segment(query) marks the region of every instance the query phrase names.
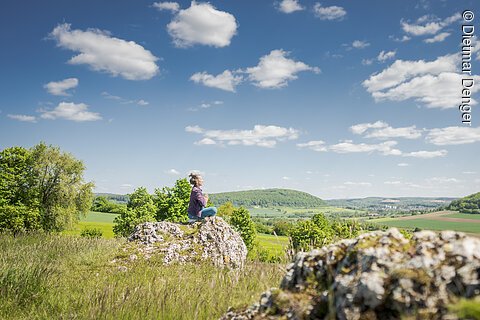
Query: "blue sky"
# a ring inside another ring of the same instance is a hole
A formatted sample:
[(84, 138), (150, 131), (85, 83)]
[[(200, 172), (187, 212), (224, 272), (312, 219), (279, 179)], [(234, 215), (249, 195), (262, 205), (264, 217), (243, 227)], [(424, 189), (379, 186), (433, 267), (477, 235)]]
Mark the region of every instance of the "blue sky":
[[(478, 52), (472, 48), (472, 76), (461, 73), (462, 25), (474, 24), (480, 33), (480, 6), (474, 0), (452, 1), (240, 1), (180, 2), (130, 1), (32, 1), (28, 4), (7, 0), (0, 5), (0, 147), (21, 146), (30, 147), (42, 141), (55, 145), (84, 161), (87, 168), (85, 178), (96, 183), (96, 192), (129, 193), (141, 185), (150, 189), (170, 185), (193, 170), (204, 173), (207, 193), (277, 187), (302, 190), (325, 199), (373, 196), (463, 196), (480, 190), (480, 169), (478, 165), (480, 136), (476, 99), (480, 85)], [(463, 124), (458, 106), (462, 101), (462, 79), (473, 78), (476, 84), (471, 88), (471, 126)], [(462, 14), (466, 9), (478, 15), (469, 23)]]

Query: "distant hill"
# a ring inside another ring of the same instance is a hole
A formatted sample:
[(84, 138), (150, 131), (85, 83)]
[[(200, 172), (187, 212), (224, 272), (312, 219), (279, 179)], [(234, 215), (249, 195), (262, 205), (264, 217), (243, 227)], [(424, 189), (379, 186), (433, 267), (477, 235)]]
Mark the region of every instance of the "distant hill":
[(381, 197), (369, 197), (365, 198), (343, 199), (325, 200), (328, 205), (353, 209), (362, 209), (374, 211), (392, 210), (401, 211), (429, 210), (449, 205), (451, 201), (455, 200), (458, 198), (440, 197), (433, 198), (427, 197), (393, 197), (389, 198)]
[(461, 212), (461, 213), (480, 214), (480, 192), (473, 194), (457, 200), (451, 202), (449, 206), (447, 208), (448, 210), (457, 211)]
[(95, 197), (100, 196), (106, 197), (109, 200), (118, 203), (127, 203), (129, 199), (129, 196), (127, 195), (116, 194), (110, 193), (95, 193)]
[(304, 192), (287, 189), (263, 189), (259, 190), (253, 190), (210, 194), (210, 200), (217, 206), (223, 204), (229, 201), (233, 203), (236, 206), (255, 207), (253, 206), (268, 207), (276, 207), (280, 206), (293, 207), (307, 207), (311, 208), (316, 207), (326, 206), (326, 202), (319, 198)]

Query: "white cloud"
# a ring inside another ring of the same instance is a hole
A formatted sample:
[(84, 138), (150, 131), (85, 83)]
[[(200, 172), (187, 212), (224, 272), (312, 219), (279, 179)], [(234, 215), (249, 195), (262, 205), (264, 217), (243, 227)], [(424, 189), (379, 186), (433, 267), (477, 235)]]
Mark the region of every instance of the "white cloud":
[(154, 2), (152, 6), (160, 11), (166, 10), (170, 11), (174, 13), (179, 11), (180, 7), (178, 3), (174, 2)]
[(387, 51), (382, 50), (377, 57), (377, 60), (381, 62), (385, 62), (387, 60), (392, 59), (394, 58), (396, 54), (396, 49), (395, 51), (391, 51), (385, 52)]
[(125, 183), (126, 184), (122, 184), (121, 183), (120, 188), (127, 189), (132, 188), (133, 186), (133, 185)]
[(298, 0), (282, 0), (278, 5), (277, 9), (282, 12), (285, 13), (292, 13), (296, 11), (304, 10), (304, 6), (303, 8), (298, 2)]
[(104, 92), (101, 93), (102, 96), (107, 99), (119, 101), (122, 104), (136, 104), (142, 106), (150, 105), (149, 104), (149, 102), (144, 100), (145, 99), (134, 100), (130, 100), (123, 98), (119, 96), (112, 95), (109, 93), (104, 91)]
[(230, 70), (225, 70), (224, 72), (215, 76), (207, 73), (208, 72), (201, 72), (193, 74), (190, 78), (190, 80), (198, 84), (202, 84), (208, 87), (216, 88), (221, 89), (227, 91), (234, 92), (237, 85), (241, 82), (243, 78), (242, 76), (233, 74)]
[(269, 126), (259, 125), (255, 125), (253, 130), (208, 130), (201, 128), (198, 126), (188, 126), (184, 129), (188, 132), (195, 133), (203, 135), (203, 139), (195, 143), (198, 145), (211, 145), (215, 144), (224, 145), (242, 145), (247, 146), (274, 147), (278, 141), (293, 140), (298, 138), (298, 130), (291, 128), (287, 128), (270, 125)]
[(435, 34), (448, 25), (461, 19), (461, 14), (457, 13), (443, 20), (433, 15), (425, 15), (421, 17), (415, 22), (411, 23), (401, 20), (401, 24), (403, 31), (414, 36), (431, 35)]
[(247, 68), (244, 72), (249, 73), (249, 79), (257, 86), (261, 88), (279, 88), (287, 86), (288, 81), (294, 80), (298, 78), (296, 74), (302, 71), (312, 71), (319, 74), (320, 69), (316, 67), (311, 67), (302, 62), (287, 58), (290, 53), (281, 49), (279, 50), (273, 50), (267, 55), (261, 57), (258, 66)]
[(96, 113), (88, 111), (88, 107), (86, 104), (82, 103), (77, 104), (69, 102), (60, 102), (58, 106), (51, 110), (40, 110), (41, 114), (40, 118), (53, 120), (56, 119), (63, 119), (75, 121), (79, 122), (86, 121), (92, 121), (101, 120), (102, 118), (99, 113)]
[(432, 177), (434, 178), (427, 179), (426, 178), (427, 182), (434, 183), (439, 183), (443, 184), (448, 183), (459, 183), (462, 181), (455, 178), (441, 177)]
[(384, 184), (391, 185), (400, 185), (403, 183), (400, 181), (396, 180), (394, 181), (385, 181)]
[(371, 44), (365, 41), (355, 40), (354, 42), (353, 40), (352, 46), (353, 48), (362, 49), (367, 47)]
[(374, 123), (364, 123), (355, 125), (350, 127), (351, 131), (356, 134), (361, 134), (366, 133), (364, 137), (369, 138), (388, 139), (395, 138), (416, 139), (422, 136), (422, 130), (417, 130), (415, 126), (396, 128), (389, 126), (386, 122), (378, 121)]
[(340, 20), (344, 18), (347, 13), (343, 7), (335, 6), (326, 7), (322, 7), (320, 3), (316, 3), (313, 9), (316, 17), (320, 18), (322, 20)]
[(371, 65), (373, 63), (373, 59), (362, 59), (362, 65)]
[(477, 174), (477, 172), (471, 171), (465, 171), (461, 173), (464, 174), (469, 174), (469, 175), (473, 174)]
[(467, 144), (471, 143), (480, 142), (480, 127), (475, 128), (469, 127), (447, 127), (445, 128), (441, 128), (431, 129), (426, 137), (426, 141), (433, 144), (441, 146), (446, 145), (454, 145)]
[(328, 149), (336, 153), (370, 153), (375, 151), (380, 153), (383, 155), (401, 155), (402, 153), (400, 150), (392, 148), (398, 143), (395, 141), (388, 141), (378, 144), (364, 144), (366, 143), (355, 144), (350, 140), (346, 140), (331, 146)]
[(405, 42), (411, 40), (411, 37), (405, 35), (404, 34), (402, 38), (397, 38), (393, 36), (389, 36), (389, 38), (390, 38), (397, 42)]
[(327, 151), (327, 148), (324, 141), (319, 140), (317, 141), (310, 141), (306, 143), (300, 143), (296, 145), (300, 148), (306, 148), (311, 150), (320, 152), (323, 151)]
[(410, 165), (407, 163), (398, 163), (397, 166), (402, 167), (406, 167)]
[(218, 10), (209, 3), (197, 3), (193, 0), (190, 7), (179, 11), (167, 26), (167, 30), (172, 37), (174, 44), (178, 47), (189, 47), (197, 44), (218, 47), (224, 47), (230, 45), (231, 39), (236, 33), (237, 27), (237, 23), (235, 17), (230, 13)]
[(136, 43), (132, 41), (126, 41), (118, 38), (112, 37), (107, 32), (96, 29), (88, 29), (87, 31), (77, 30), (71, 30), (71, 25), (66, 23), (56, 26), (50, 35), (56, 40), (58, 46), (67, 49), (80, 53), (72, 58), (67, 63), (74, 64), (88, 64), (93, 70), (107, 72), (114, 76), (120, 76), (129, 80), (146, 80), (152, 78), (160, 71), (155, 61), (159, 60), (152, 53)]
[(438, 34), (431, 38), (428, 38), (423, 41), (426, 43), (431, 43), (442, 42), (451, 34), (447, 32), (443, 32), (439, 34)]
[(368, 187), (372, 186), (372, 184), (368, 182), (354, 182), (348, 181), (343, 183), (345, 184), (343, 185), (351, 186), (355, 186)]
[[(459, 54), (452, 54), (439, 57), (436, 60), (427, 62), (423, 60), (413, 61), (407, 61), (397, 60), (389, 67), (378, 73), (371, 76), (366, 80), (362, 84), (377, 102), (385, 100), (398, 101), (403, 101), (409, 99), (413, 99), (424, 104), (428, 108), (451, 108), (456, 107), (461, 100), (463, 75), (457, 72), (459, 61)], [(480, 89), (477, 85), (471, 88), (472, 94)], [(480, 81), (480, 76), (472, 76), (475, 82)], [(476, 104), (476, 100), (472, 99), (471, 104)]]
[(164, 172), (170, 175), (180, 175), (180, 172), (175, 169), (171, 168), (173, 169), (171, 169), (167, 171)]
[(350, 129), (354, 134), (362, 134), (368, 130), (368, 129), (375, 128), (383, 128), (388, 127), (388, 124), (382, 121), (378, 121), (374, 123), (364, 123), (351, 126)]
[(35, 116), (24, 115), (16, 114), (9, 114), (6, 116), (12, 119), (24, 122), (30, 122), (34, 123), (37, 122)]
[(419, 151), (403, 154), (404, 157), (413, 157), (417, 158), (428, 159), (438, 157), (443, 157), (447, 155), (447, 150), (438, 150), (436, 151)]
[(50, 94), (60, 96), (70, 96), (70, 94), (66, 92), (68, 90), (77, 87), (79, 82), (77, 78), (68, 78), (58, 82), (50, 82), (44, 85), (44, 87)]
[(283, 176), (282, 179), (283, 180), (288, 180), (286, 181), (291, 180), (291, 178), (287, 176)]

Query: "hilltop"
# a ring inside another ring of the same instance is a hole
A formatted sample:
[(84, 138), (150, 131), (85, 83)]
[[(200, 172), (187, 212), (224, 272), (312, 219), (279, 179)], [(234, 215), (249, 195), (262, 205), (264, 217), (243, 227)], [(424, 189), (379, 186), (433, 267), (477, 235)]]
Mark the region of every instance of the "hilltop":
[(477, 193), (461, 198), (450, 203), (450, 204), (447, 208), (448, 210), (457, 211), (462, 212), (460, 213), (480, 214), (480, 192)]
[(210, 198), (213, 203), (218, 206), (230, 201), (236, 206), (255, 207), (253, 206), (268, 207), (277, 207), (281, 206), (290, 207), (319, 207), (327, 205), (325, 201), (308, 193), (289, 189), (263, 189), (259, 190), (253, 190), (230, 192), (211, 194)]

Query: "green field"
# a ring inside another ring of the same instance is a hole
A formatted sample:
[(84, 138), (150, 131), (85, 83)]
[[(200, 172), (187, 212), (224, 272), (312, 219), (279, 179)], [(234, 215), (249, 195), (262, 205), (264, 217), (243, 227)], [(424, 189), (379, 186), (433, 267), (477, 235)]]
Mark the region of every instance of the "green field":
[(62, 232), (63, 234), (72, 235), (80, 235), (81, 231), (86, 228), (97, 228), (101, 230), (103, 234), (103, 237), (109, 239), (114, 238), (113, 227), (113, 220), (119, 214), (104, 213), (100, 212), (96, 212), (90, 211), (86, 216), (81, 218), (77, 226), (71, 230), (67, 230)]
[(259, 245), (263, 248), (264, 248), (275, 254), (280, 255), (284, 253), (285, 249), (289, 242), (289, 240), (287, 236), (277, 236), (265, 234), (257, 234), (257, 240), (259, 241)]
[(309, 208), (278, 207), (272, 208), (263, 208), (259, 207), (249, 208), (248, 209), (252, 217), (256, 217), (260, 218), (271, 219), (279, 218), (286, 219), (296, 219), (309, 218), (316, 214), (321, 213), (327, 216), (332, 215), (339, 216), (354, 217), (358, 217), (365, 216), (366, 212), (362, 210), (353, 210), (349, 209), (330, 206), (323, 206), (325, 207)]
[(443, 217), (453, 218), (468, 219), (473, 219), (480, 220), (480, 214), (475, 214), (457, 213), (451, 213), (453, 214), (444, 215)]
[(373, 222), (392, 227), (405, 228), (409, 228), (413, 229), (416, 228), (432, 230), (452, 230), (469, 233), (480, 233), (480, 223), (460, 222), (443, 221), (439, 220), (429, 219), (417, 219), (407, 220), (391, 219), (386, 218), (382, 219), (369, 220)]

